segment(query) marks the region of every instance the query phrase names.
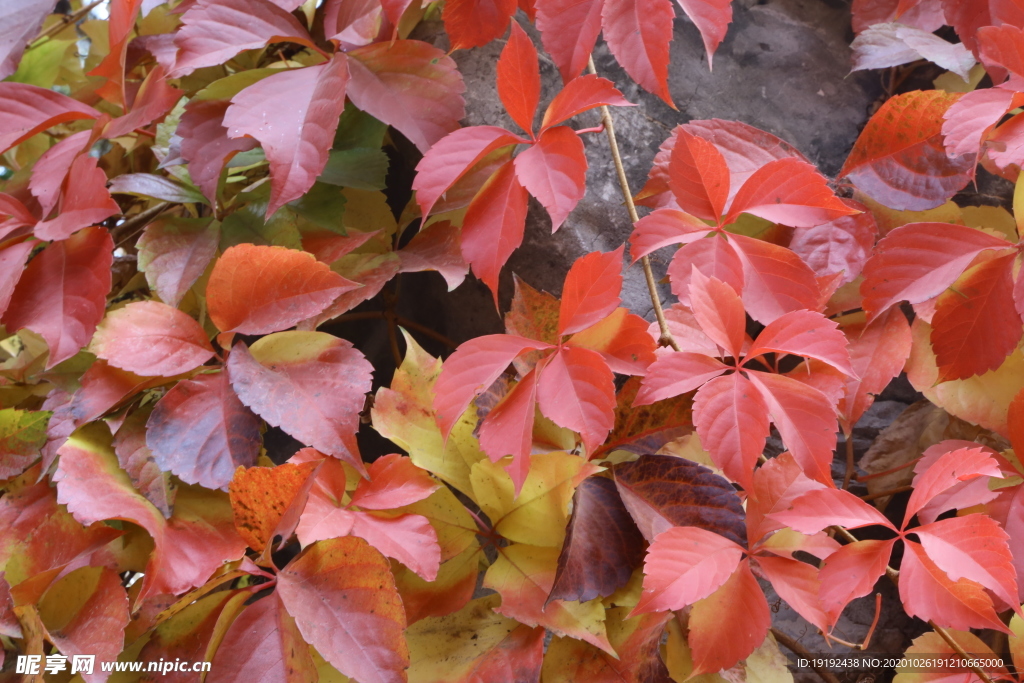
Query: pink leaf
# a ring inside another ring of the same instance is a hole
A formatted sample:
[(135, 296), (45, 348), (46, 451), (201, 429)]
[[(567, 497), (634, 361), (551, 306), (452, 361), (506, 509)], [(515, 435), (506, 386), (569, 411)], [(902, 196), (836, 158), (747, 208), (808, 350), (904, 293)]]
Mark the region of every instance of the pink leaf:
[[(541, 33), (542, 44), (559, 69), (567, 90), (579, 77), (593, 51), (597, 38), (601, 31), (602, 0), (587, 0), (580, 2), (573, 0), (541, 0), (537, 5), (537, 16), (536, 25)], [(549, 126), (546, 115), (543, 127)], [(548, 110), (554, 109), (554, 100)], [(584, 79), (597, 77), (585, 75)]]
[[(547, 107), (541, 125), (542, 131), (555, 126), (585, 111), (601, 106), (634, 106), (622, 97), (622, 95), (612, 82), (591, 74), (587, 74), (568, 81), (563, 89), (558, 92)], [(563, 27), (561, 32), (565, 32)]]
[(369, 480), (360, 480), (351, 500), (351, 504), (365, 510), (387, 510), (409, 505), (428, 497), (439, 488), (439, 484), (425, 471), (415, 466), (409, 458), (396, 454), (389, 454), (376, 459), (368, 468)]
[(658, 96), (673, 107), (667, 81), (670, 43), (673, 37), (674, 10), (670, 0), (605, 0), (602, 12), (602, 23), (605, 39), (612, 53), (623, 68), (639, 85)]
[(630, 616), (651, 612), (680, 610), (712, 594), (726, 582), (736, 569), (744, 553), (744, 549), (732, 541), (716, 533), (696, 527), (673, 527), (657, 536), (649, 548), (644, 564), (644, 577), (643, 594)]
[(586, 187), (587, 161), (583, 142), (573, 130), (566, 126), (557, 126), (543, 131), (535, 143), (518, 155), (513, 162), (518, 180), (547, 210), (551, 218), (553, 232), (557, 230), (584, 195)]
[(916, 514), (936, 496), (959, 483), (981, 476), (1002, 477), (1001, 471), (996, 461), (984, 447), (979, 446), (975, 448), (964, 448), (953, 450), (941, 456), (924, 472), (916, 476), (913, 483), (914, 489), (907, 504), (903, 524), (904, 528)]
[(587, 349), (572, 347), (563, 347), (546, 363), (538, 384), (537, 397), (541, 412), (561, 427), (578, 432), (588, 454), (592, 454), (608, 435), (614, 425), (615, 391), (613, 374), (600, 355)]
[(518, 497), (529, 470), (533, 439), (533, 431), (536, 407), (537, 381), (542, 364), (539, 368), (535, 368), (526, 374), (484, 419), (480, 429), (480, 446), (492, 461), (496, 462), (506, 455), (512, 455), (512, 461), (506, 468), (512, 478), (515, 493)]
[(622, 258), (623, 246), (611, 252), (593, 252), (576, 260), (570, 269), (565, 279), (559, 311), (558, 335), (563, 335), (576, 333), (596, 323), (614, 310), (621, 301), (619, 296), (622, 284)]
[(260, 142), (270, 163), (271, 195), (266, 214), (268, 218), (283, 205), (300, 197), (311, 187), (325, 166), (345, 100), (344, 96), (349, 77), (347, 59), (342, 55), (337, 55), (327, 63), (274, 74), (252, 84), (235, 95), (224, 116), (224, 124), (230, 138), (253, 137)]
[(770, 514), (771, 519), (805, 534), (815, 534), (830, 526), (837, 525), (850, 529), (873, 525), (882, 525), (891, 529), (895, 529), (885, 516), (875, 508), (847, 491), (839, 489), (820, 488), (808, 491), (793, 500), (788, 508)]
[(768, 407), (757, 388), (739, 372), (722, 377), (717, 377), (707, 382), (696, 395), (693, 406), (694, 422), (703, 447), (709, 451), (714, 462), (732, 479), (748, 490), (752, 487), (751, 475), (758, 458), (762, 454), (769, 431)]
[(13, 82), (1, 82), (0, 87), (0, 148), (1, 153), (37, 133), (58, 124), (83, 119), (99, 119), (100, 113), (91, 107), (58, 92), (32, 85)]
[(753, 357), (770, 352), (795, 355), (819, 360), (851, 377), (855, 377), (856, 373), (850, 363), (850, 356), (846, 337), (836, 323), (816, 312), (804, 310), (787, 313), (772, 322), (764, 328), (747, 352), (747, 357)]
[(816, 309), (819, 297), (818, 285), (813, 272), (790, 250), (770, 243), (740, 235), (730, 235), (729, 239), (743, 263), (744, 283), (742, 295), (746, 310), (755, 320), (767, 324), (788, 312), (803, 309)]
[(143, 376), (172, 376), (184, 373), (201, 365), (214, 356), (214, 351), (204, 331), (194, 319), (176, 308), (154, 301), (143, 301), (129, 304), (123, 308), (111, 311), (97, 329), (91, 348), (94, 353), (115, 366)]
[(27, 328), (42, 336), (49, 346), (49, 356), (45, 367), (50, 368), (74, 355), (88, 343), (103, 315), (106, 304), (106, 296), (110, 289), (113, 243), (107, 228), (89, 227), (76, 233), (66, 240), (52, 244), (31, 260), (19, 280), (2, 321), (9, 331)]
[(458, 123), (465, 115), (463, 94), (465, 85), (453, 59), (441, 50), (425, 42), (416, 40), (397, 40), (390, 42), (381, 42), (348, 51), (350, 79), (347, 94), (356, 106), (383, 122), (396, 128), (425, 153), (448, 134), (458, 129)]
[(705, 333), (729, 355), (738, 360), (746, 337), (746, 316), (742, 302), (733, 287), (714, 277), (708, 278), (693, 265), (689, 288), (691, 305), (695, 317)]
[(664, 355), (649, 366), (633, 406), (649, 405), (657, 401), (688, 393), (702, 387), (727, 371), (729, 367), (716, 359), (702, 354), (683, 351)]
[(828, 186), (827, 181), (812, 165), (794, 158), (783, 158), (766, 164), (753, 173), (740, 188), (729, 207), (729, 215), (724, 222), (732, 222), (742, 213), (752, 214), (770, 221), (794, 227), (810, 227), (855, 213), (855, 211), (843, 203)]
[(632, 259), (634, 263), (644, 256), (660, 248), (678, 243), (688, 243), (705, 237), (710, 229), (708, 225), (696, 217), (679, 210), (666, 208), (657, 210), (641, 218), (635, 225), (629, 240)]

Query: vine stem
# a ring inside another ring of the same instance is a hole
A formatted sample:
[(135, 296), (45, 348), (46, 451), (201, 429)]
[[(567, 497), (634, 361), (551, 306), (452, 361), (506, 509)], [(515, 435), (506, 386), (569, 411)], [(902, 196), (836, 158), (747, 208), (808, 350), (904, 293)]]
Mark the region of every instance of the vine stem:
[[(638, 222), (639, 218), (622, 161), (621, 155), (617, 141), (613, 120), (608, 107), (603, 105), (599, 107), (602, 119), (602, 123), (609, 142), (610, 149), (622, 193), (633, 225)], [(643, 256), (640, 260), (643, 268), (647, 286), (659, 327), (660, 333), (659, 345), (669, 346), (676, 351), (681, 351), (668, 326), (657, 289), (656, 282), (648, 256)], [(598, 74), (592, 56), (588, 60), (588, 72), (594, 75)]]
[(104, 2), (104, 0), (95, 0), (73, 14), (65, 16), (64, 18), (43, 31), (32, 41), (32, 45), (46, 38), (48, 38), (58, 33), (62, 30), (85, 16), (93, 9)]
[[(800, 657), (806, 659), (809, 663), (814, 661), (814, 657), (797, 641), (775, 627), (771, 627), (771, 632), (777, 642), (785, 647)], [(826, 668), (811, 664), (811, 668), (827, 683), (840, 683), (837, 677), (830, 671)]]

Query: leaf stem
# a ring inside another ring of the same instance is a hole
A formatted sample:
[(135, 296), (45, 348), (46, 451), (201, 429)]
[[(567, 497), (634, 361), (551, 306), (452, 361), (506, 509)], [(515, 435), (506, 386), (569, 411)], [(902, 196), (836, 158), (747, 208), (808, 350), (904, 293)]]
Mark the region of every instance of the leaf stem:
[[(639, 219), (623, 164), (615, 132), (613, 120), (607, 106), (603, 105), (599, 108), (602, 118), (602, 122), (609, 141), (610, 149), (618, 179), (631, 221), (635, 225)], [(664, 346), (669, 346), (676, 351), (681, 351), (668, 326), (657, 289), (656, 281), (648, 257), (644, 256), (640, 259), (643, 268), (647, 286), (659, 327), (660, 333), (659, 345)], [(591, 56), (588, 60), (588, 69), (589, 73), (596, 75), (596, 68)]]
[(913, 490), (913, 485), (906, 485), (890, 489), (881, 491), (863, 496), (859, 497), (865, 501), (869, 501), (893, 495), (904, 492)]
[[(854, 449), (852, 437), (852, 434), (846, 434), (845, 444), (846, 458), (846, 470), (844, 476), (842, 488), (844, 490), (848, 490), (854, 470)], [(810, 367), (808, 363), (808, 368)]]
[(144, 227), (153, 219), (173, 205), (168, 202), (162, 202), (154, 206), (126, 219), (120, 224), (116, 226), (111, 231), (112, 238), (118, 247), (122, 246), (124, 241), (133, 236), (136, 230)]
[[(785, 647), (801, 658), (808, 660), (809, 663), (815, 661), (810, 652), (797, 641), (777, 628), (772, 627), (771, 632), (777, 642)], [(818, 674), (821, 679), (827, 683), (840, 683), (838, 678), (830, 671), (826, 668), (811, 664), (811, 668)]]

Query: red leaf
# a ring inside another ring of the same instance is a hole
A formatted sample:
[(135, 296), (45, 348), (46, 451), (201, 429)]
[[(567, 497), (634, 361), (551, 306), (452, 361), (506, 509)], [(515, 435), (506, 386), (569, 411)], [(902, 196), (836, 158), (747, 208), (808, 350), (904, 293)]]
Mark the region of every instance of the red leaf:
[(807, 492), (792, 500), (788, 508), (771, 513), (770, 518), (801, 533), (808, 534), (815, 534), (832, 525), (839, 525), (849, 529), (853, 529), (872, 525), (882, 525), (894, 530), (895, 528), (882, 513), (875, 508), (849, 492), (841, 489), (818, 488)]
[(524, 131), (533, 136), (533, 124), (540, 95), (540, 81), (537, 51), (532, 42), (517, 22), (513, 21), (510, 35), (499, 57), (496, 70), (498, 95), (513, 121)]
[(217, 251), (219, 243), (219, 225), (210, 218), (196, 219), (167, 217), (155, 220), (147, 225), (136, 244), (138, 252), (138, 268), (145, 273), (148, 284), (166, 304), (176, 306), (204, 272)]
[(677, 0), (683, 10), (700, 32), (708, 57), (709, 70), (711, 68), (713, 55), (726, 35), (728, 25), (732, 20), (732, 9), (730, 0)]
[(510, 335), (486, 335), (469, 340), (460, 346), (445, 362), (434, 388), (435, 396), (433, 405), (438, 426), (446, 439), (454, 426), (474, 398), (489, 388), (515, 358), (525, 351), (551, 348), (545, 343)]
[(536, 396), (539, 371), (535, 368), (527, 373), (486, 417), (481, 426), (479, 440), (481, 448), (494, 463), (506, 455), (512, 455), (512, 461), (506, 468), (514, 484), (514, 492), (518, 496), (529, 470), (533, 439), (533, 432), (536, 404)]
[(888, 540), (868, 540), (853, 542), (838, 549), (826, 559), (819, 575), (821, 586), (819, 594), (822, 605), (833, 623), (837, 621), (841, 613), (852, 600), (869, 594), (879, 578), (884, 575), (894, 545), (898, 539)]
[(235, 344), (228, 359), (227, 368), (232, 386), (242, 401), (271, 425), (277, 426), (298, 440), (324, 453), (343, 459), (362, 473), (363, 466), (354, 434), (359, 430), (359, 415), (371, 386), (372, 367), (362, 354), (349, 342), (321, 332), (290, 331), (263, 337), (248, 349), (242, 341)]
[(572, 511), (558, 563), (554, 581), (548, 600), (565, 600), (585, 602), (595, 598), (609, 596), (627, 583), (634, 569), (639, 566), (643, 556), (643, 539), (621, 499), (612, 480), (604, 477), (592, 476), (583, 480), (577, 487), (573, 497)]
[(80, 231), (66, 240), (52, 244), (30, 261), (16, 287), (10, 303), (3, 317), (3, 323), (10, 332), (27, 328), (43, 337), (50, 350), (46, 365), (47, 370), (76, 354), (89, 341), (102, 317), (106, 304), (106, 296), (110, 289), (113, 243), (108, 231), (101, 227), (91, 227)]
[(474, 275), (488, 286), (492, 293), (497, 307), (498, 281), (501, 269), (513, 252), (522, 242), (528, 205), (527, 191), (517, 179), (513, 160), (502, 165), (486, 183), (470, 204), (463, 221), (462, 242), (463, 257), (471, 265)]
[(349, 77), (347, 58), (337, 55), (327, 63), (273, 74), (247, 87), (234, 96), (224, 115), (223, 124), (231, 138), (252, 137), (260, 142), (270, 163), (271, 195), (266, 214), (267, 219), (283, 205), (300, 197), (309, 190), (325, 166), (344, 105), (344, 96)]
[(941, 131), (944, 139), (945, 149), (949, 155), (963, 156), (980, 154), (982, 145), (988, 135), (1007, 111), (1021, 104), (1019, 94), (1007, 89), (995, 88), (988, 88), (967, 93), (951, 106), (945, 113)]
[(400, 272), (418, 272), (433, 270), (441, 274), (451, 292), (463, 282), (469, 268), (461, 256), (460, 230), (447, 221), (441, 221), (420, 229), (410, 242), (398, 252), (401, 261)]
[(423, 219), (429, 216), (432, 208), (454, 184), (490, 153), (501, 148), (527, 141), (501, 128), (490, 126), (475, 126), (457, 130), (445, 137), (430, 148), (416, 167), (417, 174), (412, 186), (416, 193), (416, 197)]
[(793, 157), (806, 161), (805, 157), (790, 144), (771, 134), (737, 121), (712, 119), (692, 121), (676, 127), (660, 147), (647, 183), (637, 196), (638, 203), (653, 207), (662, 206), (666, 198), (664, 193), (668, 192), (668, 177), (671, 152), (678, 139), (679, 131), (683, 130), (711, 142), (723, 156), (731, 171), (730, 196), (734, 195), (748, 178), (759, 168), (772, 160)]
[(306, 252), (277, 247), (240, 244), (229, 248), (216, 262), (207, 285), (207, 299), (211, 321), (223, 332), (235, 332), (241, 334), (266, 334), (290, 327), (323, 311), (341, 294), (357, 287)]
[(678, 204), (683, 210), (700, 218), (718, 222), (723, 216), (730, 189), (730, 172), (722, 155), (713, 144), (684, 130), (680, 130), (671, 151), (668, 169), (668, 185)]
[[(578, 77), (587, 64), (601, 30), (602, 0), (587, 0), (580, 2), (573, 0), (540, 0), (537, 4), (536, 26), (540, 30), (543, 47), (558, 67), (567, 90)], [(543, 127), (548, 125), (546, 115)], [(555, 107), (553, 101), (549, 111)], [(593, 77), (585, 74), (584, 79)]]
[(255, 464), (260, 450), (260, 421), (238, 399), (230, 388), (226, 373), (198, 376), (194, 379), (180, 381), (157, 403), (148, 421), (146, 441), (160, 469), (172, 472), (186, 482), (226, 490), (238, 465), (249, 467)]
[(850, 359), (855, 375), (847, 377), (845, 381), (844, 395), (839, 400), (838, 409), (844, 431), (848, 434), (892, 378), (901, 372), (910, 353), (912, 341), (910, 327), (901, 310), (891, 309), (868, 325), (860, 324), (843, 328), (849, 342)]
[(70, 409), (76, 425), (80, 426), (101, 416), (126, 399), (147, 388), (163, 383), (162, 378), (148, 379), (111, 366), (101, 359), (97, 359), (81, 377), (81, 387), (74, 395)]
[(0, 251), (0, 317), (4, 314), (15, 291), (18, 282), (22, 275), (25, 263), (33, 249), (34, 241), (29, 240), (10, 245)]
[(1012, 269), (1017, 255), (1013, 253), (986, 261), (968, 269), (955, 283), (955, 289), (949, 289), (939, 296), (932, 322), (931, 342), (939, 372), (939, 382), (980, 375), (1001, 365), (1009, 354), (1018, 347), (1021, 337), (1021, 318), (1015, 306), (1013, 294)]
[(103, 136), (108, 139), (130, 134), (136, 129), (145, 127), (169, 113), (185, 93), (171, 86), (167, 81), (167, 75), (164, 67), (158, 64), (146, 76), (131, 104), (130, 112), (108, 123), (103, 130)]
[(944, 223), (912, 223), (894, 229), (878, 243), (875, 253), (864, 267), (865, 280), (861, 288), (864, 308), (872, 318), (902, 300), (912, 303), (921, 303), (938, 295), (951, 286), (976, 256), (985, 250), (1003, 248), (1010, 246), (1005, 240), (972, 228)]
[(703, 447), (709, 451), (714, 462), (732, 479), (749, 491), (752, 484), (751, 475), (758, 458), (762, 453), (769, 432), (768, 407), (757, 387), (739, 372), (723, 377), (717, 377), (707, 382), (698, 392), (694, 400), (694, 422)]
[[(131, 620), (127, 595), (117, 572), (108, 567), (92, 566), (80, 566), (54, 582), (40, 600), (38, 608), (49, 639), (62, 654), (70, 659), (77, 655), (95, 656), (105, 661), (114, 661), (121, 651), (125, 628)], [(94, 681), (107, 677), (97, 676)]]
[[(708, 278), (693, 265), (689, 288), (690, 302), (694, 316), (705, 333), (729, 355), (738, 360), (745, 340), (746, 315), (741, 300), (733, 287), (714, 277)], [(757, 355), (750, 351), (749, 356)]]
[(863, 212), (856, 215), (847, 216), (796, 232), (789, 246), (819, 277), (842, 274), (838, 285), (847, 284), (857, 278), (871, 254), (878, 230), (874, 217), (863, 204), (847, 200), (847, 205)]
[(587, 163), (583, 142), (573, 130), (566, 126), (557, 126), (543, 131), (535, 143), (518, 155), (513, 162), (518, 180), (547, 210), (551, 218), (553, 232), (559, 228), (585, 194)]
[(932, 561), (954, 581), (965, 578), (978, 583), (991, 591), (1005, 603), (1012, 606), (1018, 604), (1016, 575), (1007, 541), (1009, 537), (996, 521), (986, 515), (972, 514), (966, 516), (946, 519), (914, 528), (913, 533), (917, 534), (925, 552)]
[(91, 107), (56, 91), (27, 84), (12, 82), (2, 82), (0, 86), (0, 132), (0, 154), (37, 133), (59, 124), (82, 119), (99, 119), (100, 113)]
[(838, 329), (838, 325), (819, 313), (804, 310), (790, 312), (778, 318), (765, 327), (747, 352), (747, 357), (752, 358), (765, 353), (771, 352), (794, 355), (817, 359), (831, 366), (850, 377), (855, 377), (856, 373), (850, 363), (850, 357), (846, 336)]
[(114, 435), (113, 444), (120, 465), (128, 474), (134, 487), (159, 509), (166, 518), (171, 516), (175, 494), (175, 490), (167, 473), (161, 471), (155, 462), (152, 452), (146, 445), (146, 423), (152, 411), (143, 409), (132, 412)]
[(0, 11), (0, 26), (3, 30), (0, 34), (0, 79), (4, 79), (16, 72), (19, 63), (26, 47), (36, 37), (46, 18), (54, 9), (55, 2), (39, 2), (35, 0), (14, 0), (5, 4)]
[(273, 680), (283, 683), (298, 683), (317, 679), (317, 672), (309, 648), (299, 632), (294, 620), (285, 609), (279, 594), (275, 592), (249, 605), (232, 621), (214, 655), (208, 679), (212, 683), (247, 683), (252, 681)]
[(980, 476), (1002, 477), (997, 461), (983, 447), (963, 448), (951, 451), (941, 456), (923, 473), (914, 478), (914, 489), (908, 502), (904, 517), (903, 528), (910, 522), (912, 518), (936, 496), (961, 482)]
[(78, 156), (94, 143), (94, 130), (84, 130), (66, 137), (52, 146), (41, 155), (32, 167), (32, 174), (29, 184), (30, 193), (40, 202), (40, 215), (47, 216), (57, 204), (62, 187), (73, 162)]
[(1019, 450), (1024, 453), (1024, 389), (1021, 389), (1009, 405), (1007, 419), (1009, 430), (1009, 436), (1011, 444), (1015, 452)]
[(634, 106), (625, 100), (612, 82), (591, 74), (587, 74), (570, 80), (552, 99), (545, 112), (541, 126), (542, 131), (555, 126), (585, 111), (601, 106)]
[(729, 482), (702, 465), (674, 456), (645, 454), (634, 462), (617, 465), (614, 469), (614, 478), (623, 503), (647, 541), (652, 543), (662, 532), (675, 527), (695, 527), (716, 533), (741, 546), (746, 546), (747, 542), (743, 508), (735, 489)]
[(120, 213), (120, 207), (111, 197), (106, 185), (108, 176), (97, 165), (97, 159), (89, 155), (79, 155), (71, 165), (60, 201), (60, 211), (53, 219), (38, 223), (34, 229), (36, 236), (43, 240), (61, 240), (66, 239), (79, 229), (100, 223), (110, 217)]
[[(1006, 85), (1018, 91), (1024, 83), (1024, 35), (1024, 30), (1016, 26), (1003, 25), (1001, 26), (983, 26), (977, 30), (980, 59), (990, 71), (995, 67), (1000, 67), (1010, 72), (1008, 81)], [(994, 76), (993, 80), (998, 82), (1003, 80), (1002, 76)]]
[(407, 623), (387, 560), (360, 538), (346, 537), (317, 543), (307, 548), (278, 574), (278, 592), (285, 607), (294, 618), (301, 634), (325, 659), (341, 672), (364, 683), (394, 683), (405, 678), (404, 671), (409, 665), (408, 649), (403, 632)]
[(135, 598), (137, 604), (150, 595), (179, 594), (205, 583), (224, 562), (241, 559), (246, 546), (234, 529), (227, 495), (183, 487), (178, 489), (173, 516), (168, 520), (148, 501), (133, 489), (126, 473), (120, 469), (113, 453), (103, 442), (102, 431), (88, 428), (77, 433), (60, 450), (60, 458), (53, 479), (57, 486), (58, 499), (79, 522), (85, 525), (104, 520), (119, 519), (139, 525), (152, 537), (155, 547), (146, 566), (142, 589)]
[(602, 12), (602, 22), (605, 40), (616, 59), (630, 77), (645, 89), (656, 95), (674, 108), (667, 84), (670, 41), (673, 37), (674, 12), (671, 0), (606, 0)]
[(1005, 633), (1009, 630), (1000, 620), (993, 607), (992, 601), (980, 585), (966, 578), (953, 581), (930, 559), (919, 544), (907, 541), (901, 566), (899, 588), (902, 601), (907, 614), (928, 621), (933, 621), (938, 625), (966, 631), (972, 628), (991, 628)]
[(269, 0), (219, 0), (215, 2), (196, 3), (182, 15), (182, 28), (176, 32), (174, 41), (178, 49), (174, 66), (169, 75), (173, 78), (184, 76), (199, 68), (222, 64), (243, 51), (261, 48), (272, 42), (295, 42), (309, 47), (313, 45), (308, 33), (293, 15)]
[(696, 603), (690, 611), (688, 640), (693, 652), (693, 665), (692, 674), (715, 672), (730, 668), (753, 652), (766, 639), (771, 623), (771, 616), (768, 604), (760, 586), (751, 572), (747, 561), (742, 561), (728, 581), (709, 597)]
[(644, 375), (649, 365), (656, 359), (657, 342), (648, 332), (648, 322), (622, 307), (615, 309), (601, 321), (572, 336), (566, 344), (589, 349), (600, 353), (612, 371), (627, 375)]
[(193, 99), (186, 106), (175, 134), (181, 138), (180, 149), (181, 157), (187, 161), (191, 179), (211, 203), (215, 203), (221, 173), (226, 163), (236, 154), (257, 147), (257, 140), (248, 137), (236, 138), (228, 137), (228, 130), (223, 124), (225, 111), (231, 106), (230, 102), (221, 100), (207, 101)]
[(810, 227), (851, 214), (856, 212), (834, 195), (825, 178), (810, 164), (795, 158), (786, 158), (768, 162), (749, 177), (736, 194), (730, 206), (726, 223), (734, 221), (741, 213), (748, 213), (773, 222), (794, 227)]
[(598, 322), (612, 312), (621, 302), (619, 294), (622, 286), (622, 259), (623, 247), (610, 252), (593, 252), (578, 259), (574, 262), (565, 278), (559, 312), (558, 334), (563, 335), (576, 333)]
[[(372, 43), (382, 30), (382, 17), (385, 10), (383, 2), (372, 0), (362, 0), (358, 2), (344, 2), (340, 0), (331, 0), (324, 4), (323, 24), (325, 36), (330, 40), (337, 41), (343, 52)], [(397, 25), (403, 12), (408, 3), (403, 0), (387, 2), (389, 12), (388, 21)], [(397, 17), (390, 16), (393, 11), (397, 11)]]
[(445, 4), (442, 15), (445, 25), (445, 30), (449, 37), (452, 50), (483, 46), (502, 35), (517, 7), (516, 0), (456, 0)]
[(669, 277), (672, 290), (683, 306), (691, 306), (691, 275), (696, 269), (709, 278), (715, 278), (732, 288), (735, 294), (743, 293), (744, 286), (744, 275), (743, 264), (732, 244), (719, 233), (710, 235), (705, 239), (697, 239), (681, 246), (673, 256), (666, 273)]
[(644, 565), (644, 591), (631, 616), (648, 612), (680, 610), (712, 594), (727, 581), (736, 569), (744, 553), (744, 549), (733, 542), (715, 533), (695, 527), (673, 527), (658, 535), (648, 550)]
[(784, 600), (802, 617), (825, 633), (829, 631), (831, 620), (822, 607), (819, 597), (820, 586), (819, 571), (816, 567), (801, 561), (786, 558), (772, 557), (762, 555), (757, 557), (756, 562), (762, 573), (771, 583), (774, 590)]
[(768, 533), (783, 528), (784, 524), (775, 519), (774, 514), (789, 509), (793, 501), (808, 491), (824, 488), (823, 484), (809, 479), (802, 471), (791, 454), (787, 452), (769, 460), (755, 471), (753, 478), (753, 489), (749, 491), (746, 512), (746, 520), (750, 548), (761, 541)]
[(708, 225), (694, 216), (675, 209), (659, 209), (641, 218), (634, 226), (634, 230), (629, 239), (632, 259), (634, 263), (644, 256), (660, 248), (677, 243), (688, 243), (704, 238), (710, 230)]
[(858, 138), (839, 176), (845, 176), (870, 197), (889, 207), (899, 210), (921, 211), (939, 206), (968, 183), (973, 172), (974, 160), (969, 158), (950, 159), (946, 155), (942, 140), (942, 117), (960, 95), (937, 90), (907, 92), (887, 100), (868, 122)]
[(448, 134), (458, 129), (458, 123), (465, 115), (463, 94), (465, 85), (453, 59), (437, 48), (425, 42), (416, 40), (397, 40), (390, 42), (381, 42), (348, 51), (350, 80), (347, 94), (356, 106), (381, 121), (395, 127), (424, 153)]
[(541, 412), (558, 425), (579, 433), (587, 453), (592, 454), (608, 435), (614, 423), (615, 391), (613, 374), (599, 354), (587, 349), (564, 347), (550, 357), (538, 382), (537, 397)]
[(372, 463), (368, 470), (371, 480), (361, 480), (352, 496), (351, 504), (365, 510), (388, 510), (408, 505), (428, 497), (439, 487), (438, 483), (430, 477), (426, 471), (415, 466), (409, 458), (396, 454), (390, 454), (379, 458)]
[(201, 365), (214, 356), (214, 351), (201, 327), (193, 318), (173, 307), (154, 301), (144, 301), (129, 304), (123, 308), (111, 311), (97, 329), (91, 347), (92, 352), (116, 367), (145, 376), (162, 376), (169, 377), (187, 372)]
[(808, 476), (829, 486), (834, 486), (831, 475), (831, 464), (836, 443), (835, 409), (830, 400), (817, 389), (786, 376), (759, 372), (750, 372), (750, 379), (762, 395), (772, 419), (784, 442)]
[(811, 269), (793, 252), (783, 247), (741, 235), (730, 235), (729, 240), (743, 264), (743, 303), (751, 317), (760, 322), (767, 324), (784, 314), (804, 308), (815, 310), (818, 305), (818, 283)]

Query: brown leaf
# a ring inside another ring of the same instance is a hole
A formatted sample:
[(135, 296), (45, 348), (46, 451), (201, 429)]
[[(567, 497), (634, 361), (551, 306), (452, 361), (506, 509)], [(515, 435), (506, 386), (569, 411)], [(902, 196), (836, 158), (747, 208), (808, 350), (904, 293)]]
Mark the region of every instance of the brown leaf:
[(660, 533), (673, 526), (692, 526), (715, 532), (745, 547), (747, 543), (744, 511), (735, 490), (731, 484), (705, 467), (681, 458), (659, 455), (643, 455), (638, 461), (616, 466), (613, 472), (622, 501), (646, 539), (650, 542)]
[(641, 383), (641, 377), (631, 377), (618, 392), (615, 411), (615, 427), (605, 442), (595, 453), (592, 459), (601, 459), (615, 450), (625, 450), (636, 453), (653, 453), (672, 440), (685, 436), (693, 431), (692, 416), (692, 398), (686, 395), (634, 408), (633, 403)]
[(573, 497), (573, 511), (566, 530), (565, 540), (558, 561), (554, 584), (547, 600), (575, 600), (584, 602), (597, 597), (610, 595), (627, 583), (633, 571), (642, 562), (644, 546), (643, 538), (621, 499), (613, 481), (605, 477), (593, 476), (581, 481)]

